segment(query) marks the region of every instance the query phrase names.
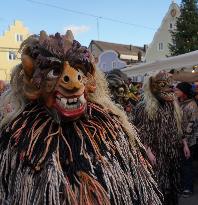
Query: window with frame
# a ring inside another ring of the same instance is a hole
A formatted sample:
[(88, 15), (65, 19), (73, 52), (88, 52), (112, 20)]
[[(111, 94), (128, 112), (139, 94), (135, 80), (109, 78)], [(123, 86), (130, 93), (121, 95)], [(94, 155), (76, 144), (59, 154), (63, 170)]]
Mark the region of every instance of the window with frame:
[(117, 65), (116, 61), (112, 61), (112, 67), (114, 70), (117, 66)]
[(23, 41), (23, 35), (20, 35), (20, 41)]
[(133, 81), (136, 82), (138, 81), (138, 76), (133, 76)]
[(161, 51), (163, 50), (163, 43), (161, 41), (158, 45), (158, 50)]
[(8, 55), (8, 59), (11, 60), (16, 60), (16, 53), (13, 51), (9, 51)]
[(16, 34), (16, 41), (18, 42), (22, 42), (23, 40), (23, 35), (19, 34)]

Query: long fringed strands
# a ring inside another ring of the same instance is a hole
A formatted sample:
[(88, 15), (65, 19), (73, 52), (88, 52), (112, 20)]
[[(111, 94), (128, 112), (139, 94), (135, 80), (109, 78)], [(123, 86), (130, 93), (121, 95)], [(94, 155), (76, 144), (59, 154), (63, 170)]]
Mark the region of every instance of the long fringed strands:
[(143, 143), (144, 144), (151, 148), (152, 152), (155, 154), (157, 163), (155, 170), (160, 188), (165, 197), (165, 204), (177, 204), (177, 194), (180, 189), (180, 169), (182, 146), (182, 140), (178, 133), (178, 129), (177, 122), (174, 116), (174, 107), (173, 103), (166, 102), (162, 105), (160, 105), (154, 118), (150, 119), (146, 111), (144, 102), (137, 106), (136, 113), (135, 125), (139, 128), (140, 137)]
[(162, 196), (158, 189), (156, 184), (152, 177), (152, 171), (150, 166), (144, 159), (144, 150), (140, 147), (133, 148), (129, 145), (128, 138), (115, 116), (105, 111), (99, 106), (93, 103), (89, 103), (87, 111), (89, 118), (82, 118), (73, 122), (63, 122), (60, 124), (56, 123), (41, 104), (33, 103), (28, 105), (23, 112), (7, 128), (2, 131), (0, 139), (0, 200), (5, 201), (9, 204), (16, 205), (36, 204), (57, 205), (108, 205), (112, 204), (121, 205), (161, 205)]

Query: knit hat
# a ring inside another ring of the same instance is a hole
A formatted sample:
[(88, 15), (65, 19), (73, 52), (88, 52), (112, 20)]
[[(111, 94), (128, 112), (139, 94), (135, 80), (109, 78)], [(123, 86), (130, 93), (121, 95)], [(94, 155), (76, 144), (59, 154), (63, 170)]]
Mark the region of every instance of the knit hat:
[(183, 92), (183, 93), (187, 95), (188, 98), (192, 98), (194, 95), (194, 93), (192, 89), (192, 85), (186, 82), (180, 82), (182, 83), (178, 83), (176, 87), (177, 88)]

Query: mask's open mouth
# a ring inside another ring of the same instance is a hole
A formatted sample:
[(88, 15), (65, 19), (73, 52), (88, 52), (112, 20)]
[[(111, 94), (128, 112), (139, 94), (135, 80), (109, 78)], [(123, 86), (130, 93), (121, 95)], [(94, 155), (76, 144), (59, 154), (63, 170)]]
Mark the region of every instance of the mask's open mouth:
[(174, 100), (174, 92), (161, 92), (160, 95), (160, 97), (164, 99), (165, 100), (170, 101)]
[(86, 99), (84, 98), (84, 94), (80, 95), (82, 96), (65, 97), (63, 96), (59, 93), (57, 93), (55, 97), (56, 97), (55, 103), (54, 106), (59, 112), (62, 115), (69, 118), (74, 118), (78, 117), (84, 113), (86, 106)]

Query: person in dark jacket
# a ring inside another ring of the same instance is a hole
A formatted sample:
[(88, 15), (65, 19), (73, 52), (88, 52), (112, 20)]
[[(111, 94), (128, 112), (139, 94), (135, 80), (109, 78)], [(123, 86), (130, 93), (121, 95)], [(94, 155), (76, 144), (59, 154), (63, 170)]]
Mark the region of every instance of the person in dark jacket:
[(192, 163), (194, 151), (195, 148), (197, 143), (198, 131), (198, 107), (194, 99), (194, 94), (192, 89), (192, 85), (186, 82), (182, 82), (177, 84), (175, 91), (176, 96), (177, 96), (183, 113), (182, 120), (182, 126), (184, 135), (187, 139), (188, 145), (190, 149), (191, 154), (190, 158), (186, 159), (184, 155), (183, 157), (182, 164), (182, 178), (181, 176), (182, 181), (183, 195), (185, 197), (189, 197), (193, 192), (193, 163)]

